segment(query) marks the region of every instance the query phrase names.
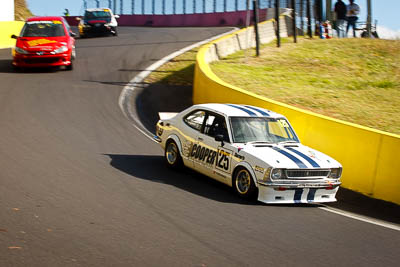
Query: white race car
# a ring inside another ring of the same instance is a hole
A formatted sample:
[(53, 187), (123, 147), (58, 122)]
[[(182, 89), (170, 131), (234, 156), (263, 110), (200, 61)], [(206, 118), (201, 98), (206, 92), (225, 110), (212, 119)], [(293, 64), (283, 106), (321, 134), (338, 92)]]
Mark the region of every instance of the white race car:
[(342, 165), (332, 158), (322, 153), (301, 144), (292, 127), (284, 116), (262, 108), (247, 105), (227, 104), (202, 104), (193, 106), (179, 113), (160, 113), (160, 119), (157, 124), (155, 140), (160, 143), (165, 152), (165, 159), (168, 166), (175, 168), (184, 165), (232, 187), (238, 195), (249, 198), (258, 197), (259, 201), (266, 203), (315, 203), (336, 201), (335, 195), (339, 188), (342, 169)]

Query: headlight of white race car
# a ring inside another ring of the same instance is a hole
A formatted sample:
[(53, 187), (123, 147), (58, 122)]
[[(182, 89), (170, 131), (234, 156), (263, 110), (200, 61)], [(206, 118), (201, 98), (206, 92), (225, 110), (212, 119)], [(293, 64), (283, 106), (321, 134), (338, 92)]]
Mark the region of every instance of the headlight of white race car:
[(330, 174), (329, 173), (329, 178), (338, 179), (341, 177), (342, 169), (343, 168), (332, 168)]
[(274, 179), (283, 179), (285, 178), (285, 174), (283, 169), (280, 169), (276, 168), (278, 169), (273, 169), (271, 174), (271, 178)]
[(50, 53), (54, 54), (58, 54), (63, 53), (67, 51), (68, 51), (68, 50), (67, 46), (63, 46), (57, 49)]
[(15, 51), (20, 54), (29, 54), (29, 52), (19, 47), (15, 47)]

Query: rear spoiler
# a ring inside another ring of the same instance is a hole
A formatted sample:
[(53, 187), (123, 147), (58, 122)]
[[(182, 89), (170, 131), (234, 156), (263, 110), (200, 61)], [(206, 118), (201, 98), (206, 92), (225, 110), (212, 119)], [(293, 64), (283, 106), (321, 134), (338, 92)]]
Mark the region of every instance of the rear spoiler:
[(160, 120), (167, 120), (172, 118), (176, 116), (179, 113), (169, 112), (159, 112), (158, 115), (159, 113)]

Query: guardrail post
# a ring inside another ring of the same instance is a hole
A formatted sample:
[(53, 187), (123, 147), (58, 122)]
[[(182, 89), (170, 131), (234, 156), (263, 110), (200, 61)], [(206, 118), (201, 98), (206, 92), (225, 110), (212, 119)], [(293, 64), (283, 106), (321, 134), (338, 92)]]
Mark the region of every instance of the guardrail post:
[(259, 21), (258, 10), (258, 0), (253, 0), (253, 8), (254, 24), (256, 43), (256, 56), (258, 57), (260, 54), (260, 42), (258, 26)]
[(120, 0), (120, 14), (123, 14), (123, 0)]
[(300, 19), (300, 28), (302, 32), (303, 37), (304, 35), (304, 0), (300, 0), (300, 15), (299, 13)]
[(112, 4), (112, 0), (108, 0), (108, 6), (111, 10)]
[(310, 0), (307, 0), (307, 31), (310, 38), (314, 37), (312, 35), (311, 16), (311, 7)]
[(371, 0), (367, 0), (367, 31), (368, 37), (371, 37), (372, 27), (372, 15), (371, 4)]
[(292, 10), (293, 25), (291, 26), (293, 26), (292, 30), (293, 28), (293, 33), (294, 43), (297, 43), (297, 33), (296, 16), (296, 2), (295, 0), (291, 0)]
[(275, 0), (275, 15), (276, 33), (277, 43), (277, 47), (281, 47), (280, 29), (280, 17), (279, 19), (280, 14), (279, 9), (280, 11), (280, 0)]
[(145, 13), (145, 0), (142, 0), (142, 15), (146, 14)]
[(117, 0), (114, 0), (113, 5), (113, 11), (116, 15), (117, 11)]

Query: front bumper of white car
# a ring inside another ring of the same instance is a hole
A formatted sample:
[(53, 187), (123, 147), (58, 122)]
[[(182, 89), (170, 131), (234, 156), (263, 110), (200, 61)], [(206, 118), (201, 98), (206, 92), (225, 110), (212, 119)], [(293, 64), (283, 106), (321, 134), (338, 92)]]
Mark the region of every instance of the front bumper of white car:
[(300, 184), (283, 184), (267, 183), (261, 182), (263, 183), (258, 183), (258, 187), (259, 191), (258, 196), (258, 201), (266, 203), (280, 204), (303, 203), (314, 203), (335, 202), (336, 200), (335, 196), (339, 188), (340, 182), (325, 184), (326, 183)]

